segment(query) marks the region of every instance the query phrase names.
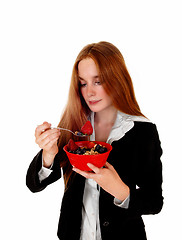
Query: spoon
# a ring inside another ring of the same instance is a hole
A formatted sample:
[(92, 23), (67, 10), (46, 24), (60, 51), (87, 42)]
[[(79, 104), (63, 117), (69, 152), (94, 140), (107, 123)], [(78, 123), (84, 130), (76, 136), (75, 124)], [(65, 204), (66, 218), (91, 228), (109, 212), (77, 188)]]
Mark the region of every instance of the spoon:
[(57, 127), (50, 127), (53, 129), (58, 129), (70, 132), (74, 135), (80, 137), (85, 137), (88, 136), (78, 131), (74, 132), (68, 129)]

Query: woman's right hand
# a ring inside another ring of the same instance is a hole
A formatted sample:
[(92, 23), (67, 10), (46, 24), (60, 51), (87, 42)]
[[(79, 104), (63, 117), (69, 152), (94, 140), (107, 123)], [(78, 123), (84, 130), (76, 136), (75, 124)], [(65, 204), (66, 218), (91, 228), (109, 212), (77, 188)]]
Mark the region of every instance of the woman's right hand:
[(38, 126), (37, 127), (35, 131), (35, 141), (43, 151), (43, 165), (48, 168), (49, 167), (51, 166), (54, 160), (55, 155), (58, 153), (58, 149), (57, 142), (59, 138), (60, 134), (60, 130), (56, 129), (51, 129), (51, 124), (47, 123), (49, 122), (44, 122), (44, 123)]

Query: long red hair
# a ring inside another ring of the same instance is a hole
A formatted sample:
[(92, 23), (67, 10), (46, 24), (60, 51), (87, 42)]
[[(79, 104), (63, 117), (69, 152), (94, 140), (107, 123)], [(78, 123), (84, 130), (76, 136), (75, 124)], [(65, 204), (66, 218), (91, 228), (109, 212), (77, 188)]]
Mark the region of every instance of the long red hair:
[[(78, 55), (75, 62), (73, 68), (68, 100), (67, 104), (58, 126), (61, 127), (67, 128), (73, 131), (79, 130), (83, 125), (86, 121), (89, 115), (90, 111), (81, 94), (80, 88), (80, 84), (78, 76), (78, 65), (80, 61), (86, 58), (92, 58), (96, 64), (99, 75), (99, 78), (107, 94), (111, 97), (114, 107), (120, 111), (130, 115), (144, 116), (141, 112), (135, 96), (133, 85), (131, 78), (128, 71), (123, 57), (120, 51), (111, 43), (102, 41), (102, 42), (90, 44), (84, 47)], [(60, 161), (60, 166), (63, 167), (64, 178), (66, 187), (73, 172), (72, 168), (64, 152)], [(58, 144), (59, 149), (62, 150), (63, 146), (68, 143), (69, 139), (72, 138), (76, 141), (80, 139), (63, 131), (59, 139)]]

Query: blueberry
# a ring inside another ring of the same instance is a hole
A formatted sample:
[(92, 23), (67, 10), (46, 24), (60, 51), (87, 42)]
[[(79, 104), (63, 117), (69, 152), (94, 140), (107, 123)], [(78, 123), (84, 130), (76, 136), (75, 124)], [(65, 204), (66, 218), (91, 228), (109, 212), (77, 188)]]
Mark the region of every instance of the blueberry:
[(75, 153), (81, 155), (82, 154), (82, 150), (79, 148), (78, 148)]
[(80, 132), (77, 132), (76, 135), (79, 136), (84, 135)]
[(81, 150), (81, 154), (84, 154), (86, 151), (86, 149), (84, 148), (82, 149)]
[(98, 151), (99, 153), (103, 153), (107, 152), (107, 148), (105, 147), (101, 147)]
[(101, 147), (98, 143), (96, 147), (95, 146), (95, 151), (98, 151), (99, 153), (99, 150)]

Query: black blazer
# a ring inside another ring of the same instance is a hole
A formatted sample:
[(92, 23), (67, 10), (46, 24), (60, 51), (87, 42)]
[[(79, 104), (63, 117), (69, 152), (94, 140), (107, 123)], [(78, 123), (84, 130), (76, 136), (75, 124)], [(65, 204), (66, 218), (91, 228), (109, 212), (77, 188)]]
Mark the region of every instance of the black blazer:
[[(141, 216), (144, 214), (156, 214), (160, 212), (163, 205), (162, 186), (162, 165), (160, 159), (162, 152), (157, 130), (154, 124), (146, 122), (134, 122), (134, 126), (130, 131), (126, 133), (124, 137), (119, 140), (112, 143), (113, 149), (109, 155), (108, 162), (112, 164), (122, 179), (130, 188), (130, 199), (129, 208), (125, 209), (115, 206), (113, 202), (114, 197), (109, 194), (101, 188), (100, 190), (99, 209), (100, 223), (102, 240), (109, 240), (113, 239), (130, 240), (137, 239), (142, 240), (147, 239), (146, 236), (144, 224)], [(82, 212), (82, 202), (85, 182), (85, 178), (77, 174), (67, 190), (65, 191), (62, 202), (60, 217), (58, 228), (58, 237), (62, 240), (79, 240), (81, 228)], [(42, 157), (42, 151), (40, 151), (30, 164), (27, 174), (26, 183), (29, 189), (33, 192), (37, 192), (42, 190), (48, 185), (59, 179), (61, 176), (59, 162), (61, 151), (57, 154), (54, 161), (53, 170), (49, 177), (41, 182), (39, 182), (38, 173), (41, 167)]]

